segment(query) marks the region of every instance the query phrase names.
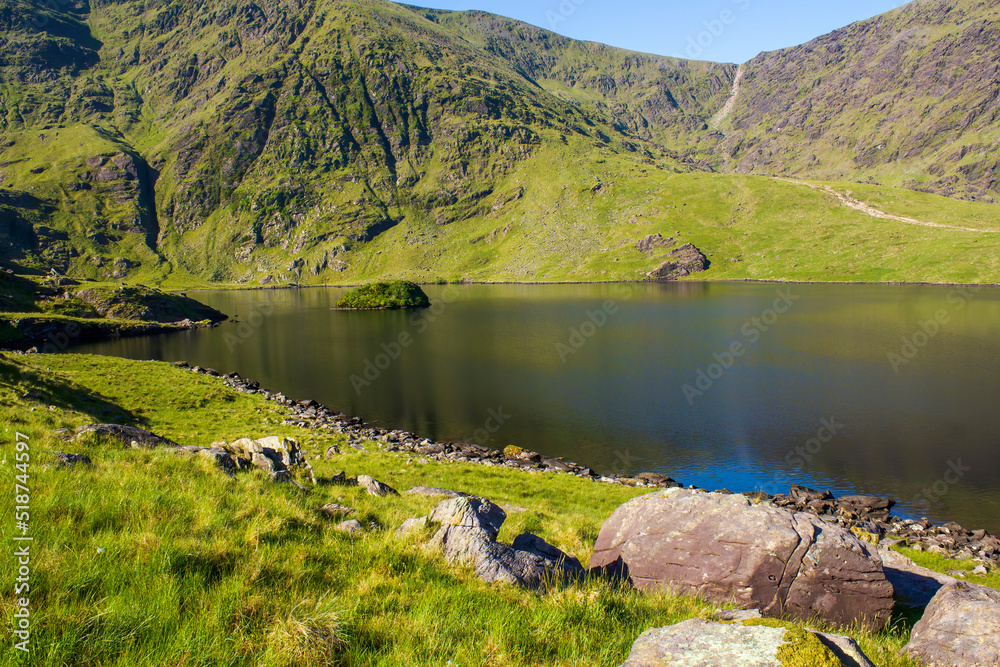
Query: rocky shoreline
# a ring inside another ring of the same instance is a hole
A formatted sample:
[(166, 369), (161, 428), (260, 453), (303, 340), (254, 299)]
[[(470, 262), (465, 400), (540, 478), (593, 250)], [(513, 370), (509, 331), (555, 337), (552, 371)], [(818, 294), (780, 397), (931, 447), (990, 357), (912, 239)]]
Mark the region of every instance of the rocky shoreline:
[[(173, 364), (200, 374), (219, 378), (225, 385), (244, 393), (255, 394), (288, 407), (291, 413), (283, 425), (325, 430), (348, 436), (348, 445), (360, 450), (364, 440), (375, 442), (382, 451), (407, 453), (427, 460), (500, 466), (528, 471), (571, 474), (597, 482), (655, 489), (683, 487), (681, 483), (664, 474), (648, 472), (633, 475), (600, 475), (590, 468), (558, 457), (549, 457), (517, 447), (508, 447), (502, 451), (476, 444), (436, 442), (405, 431), (384, 429), (367, 425), (363, 420), (334, 411), (313, 400), (295, 400), (261, 387), (259, 382), (241, 377), (238, 373), (223, 374), (211, 368), (203, 368), (179, 361)], [(969, 530), (954, 522), (936, 525), (926, 519), (904, 519), (890, 513), (895, 501), (889, 498), (867, 495), (851, 495), (835, 497), (829, 492), (793, 485), (788, 494), (744, 493), (751, 501), (814, 514), (824, 521), (847, 528), (862, 538), (874, 543), (884, 540), (958, 559), (971, 559), (988, 569), (1000, 568), (1000, 539), (983, 529)], [(687, 489), (706, 490), (691, 485)], [(716, 492), (730, 494), (729, 490), (723, 489)]]
[(102, 319), (84, 320), (60, 320), (24, 314), (16, 317), (0, 318), (0, 324), (6, 324), (20, 333), (24, 337), (0, 343), (0, 350), (50, 354), (62, 352), (74, 345), (126, 337), (133, 337), (214, 327), (219, 323), (184, 320), (166, 323), (152, 322), (132, 322)]

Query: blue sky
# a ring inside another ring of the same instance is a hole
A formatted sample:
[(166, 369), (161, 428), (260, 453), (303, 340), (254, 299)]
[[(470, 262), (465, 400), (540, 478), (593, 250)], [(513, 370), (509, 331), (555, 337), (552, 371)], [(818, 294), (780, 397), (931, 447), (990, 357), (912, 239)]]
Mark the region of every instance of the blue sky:
[(813, 3), (791, 0), (716, 0), (655, 2), (646, 0), (411, 0), (408, 4), (452, 10), (477, 9), (518, 19), (570, 37), (601, 42), (619, 47), (662, 55), (726, 62), (745, 62), (761, 52), (800, 44), (833, 30), (906, 4), (897, 0), (829, 0)]

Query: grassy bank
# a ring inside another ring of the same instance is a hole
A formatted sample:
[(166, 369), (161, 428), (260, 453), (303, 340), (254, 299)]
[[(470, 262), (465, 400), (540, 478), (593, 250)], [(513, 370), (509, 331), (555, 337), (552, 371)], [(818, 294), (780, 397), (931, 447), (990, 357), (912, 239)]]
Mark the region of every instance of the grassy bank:
[[(15, 431), (29, 436), (31, 456), (32, 654), (26, 657), (4, 645), (4, 664), (30, 665), (618, 665), (644, 629), (709, 614), (715, 607), (691, 598), (642, 594), (596, 581), (561, 587), (546, 595), (480, 582), (470, 570), (449, 564), (420, 546), (423, 534), (400, 539), (393, 532), (405, 518), (427, 514), (439, 499), (405, 496), (378, 499), (357, 488), (324, 483), (339, 472), (371, 475), (402, 491), (414, 485), (450, 487), (524, 509), (510, 512), (499, 539), (506, 541), (528, 529), (586, 563), (601, 524), (619, 504), (647, 490), (599, 484), (575, 477), (462, 464), (443, 464), (379, 451), (374, 442), (361, 452), (345, 446), (343, 436), (285, 426), (282, 406), (226, 388), (220, 381), (166, 364), (76, 355), (12, 355), (0, 356), (1, 468), (7, 489), (13, 489)], [(97, 421), (125, 423), (146, 428), (186, 445), (206, 445), (219, 440), (282, 434), (300, 439), (322, 484), (304, 491), (271, 482), (256, 471), (228, 477), (204, 461), (161, 450), (135, 450), (107, 440), (63, 442), (54, 431)], [(902, 614), (881, 634), (851, 631), (877, 665), (917, 665), (897, 655), (908, 634), (910, 620)], [(367, 530), (361, 535), (340, 534), (317, 508), (331, 502), (352, 506)], [(88, 454), (94, 464), (67, 469), (45, 468), (51, 450)], [(930, 567), (969, 569), (960, 563), (922, 554), (911, 554)], [(14, 493), (0, 495), (4, 531), (13, 523)], [(10, 587), (15, 576), (12, 557), (0, 557), (0, 580)], [(322, 453), (335, 444), (344, 452), (324, 460)], [(999, 585), (996, 575), (970, 580)], [(5, 624), (11, 628), (11, 607), (5, 607)]]

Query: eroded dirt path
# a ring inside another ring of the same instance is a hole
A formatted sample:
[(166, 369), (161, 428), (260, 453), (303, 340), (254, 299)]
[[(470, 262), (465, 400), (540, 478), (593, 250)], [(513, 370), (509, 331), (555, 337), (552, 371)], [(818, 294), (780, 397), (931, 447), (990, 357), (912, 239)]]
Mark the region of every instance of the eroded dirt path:
[(985, 233), (998, 233), (999, 230), (980, 229), (923, 221), (908, 217), (888, 213), (838, 191), (829, 186), (811, 183), (799, 180), (775, 177), (778, 180), (792, 184), (804, 186), (824, 192), (836, 198), (842, 205), (859, 211), (875, 218), (892, 220), (909, 224), (927, 227), (963, 231)]

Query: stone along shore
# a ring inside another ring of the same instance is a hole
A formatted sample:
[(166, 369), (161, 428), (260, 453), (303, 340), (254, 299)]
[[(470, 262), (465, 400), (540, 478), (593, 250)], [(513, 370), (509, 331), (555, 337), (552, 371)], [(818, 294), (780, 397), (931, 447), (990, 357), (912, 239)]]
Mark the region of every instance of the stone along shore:
[[(324, 430), (348, 436), (348, 446), (363, 450), (362, 441), (372, 441), (385, 452), (401, 452), (441, 462), (457, 462), (506, 467), (530, 471), (571, 474), (597, 482), (652, 489), (684, 487), (681, 483), (664, 474), (648, 472), (632, 475), (600, 475), (590, 468), (556, 457), (549, 457), (517, 447), (508, 447), (501, 451), (476, 444), (436, 442), (405, 431), (384, 429), (367, 425), (363, 420), (333, 411), (313, 400), (294, 400), (261, 387), (258, 381), (243, 378), (237, 373), (222, 374), (210, 368), (203, 368), (180, 361), (173, 364), (197, 373), (220, 378), (224, 384), (241, 392), (255, 394), (288, 407), (291, 415), (283, 424)], [(891, 540), (918, 550), (924, 550), (959, 559), (969, 559), (982, 564), (985, 569), (1000, 567), (1000, 539), (982, 529), (969, 530), (954, 522), (937, 525), (925, 519), (903, 519), (890, 513), (895, 502), (889, 498), (867, 495), (851, 495), (835, 497), (829, 492), (793, 485), (788, 494), (773, 495), (758, 491), (743, 494), (754, 501), (814, 514), (826, 522), (845, 527), (869, 541)], [(727, 494), (731, 492), (724, 489), (717, 492)]]

